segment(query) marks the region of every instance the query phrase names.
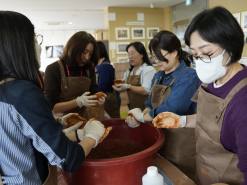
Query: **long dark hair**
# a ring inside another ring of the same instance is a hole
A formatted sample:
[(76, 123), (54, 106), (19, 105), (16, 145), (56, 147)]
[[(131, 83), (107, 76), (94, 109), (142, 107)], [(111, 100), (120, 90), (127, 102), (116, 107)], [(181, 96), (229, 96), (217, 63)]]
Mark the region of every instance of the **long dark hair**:
[(96, 41), (92, 35), (84, 31), (80, 31), (71, 36), (73, 37), (71, 37), (67, 42), (62, 55), (60, 58), (61, 61), (70, 66), (78, 66), (77, 62), (76, 62), (78, 57), (80, 57), (81, 53), (83, 53), (88, 44), (90, 43), (92, 44), (94, 48), (93, 53), (90, 60), (91, 62), (84, 66), (90, 68), (90, 67), (97, 64), (97, 56)]
[(34, 37), (35, 39), (34, 27), (30, 20), (25, 16), (19, 13), (10, 11), (0, 11), (0, 80), (8, 78), (13, 78), (21, 80), (26, 80), (31, 81), (40, 87), (42, 85), (40, 84), (41, 80), (39, 70), (39, 65), (36, 56), (35, 46)]
[(96, 44), (97, 45), (98, 57), (99, 59), (104, 58), (105, 58), (105, 62), (109, 62), (110, 63), (109, 55), (108, 54), (105, 44), (101, 41), (97, 41)]
[[(150, 61), (146, 50), (143, 44), (143, 43), (136, 41), (138, 42), (133, 42), (127, 45), (126, 50), (127, 53), (128, 51), (128, 50), (131, 46), (134, 47), (137, 52), (143, 56), (143, 63), (146, 63), (148, 65), (152, 65)], [(133, 66), (130, 66), (130, 72), (133, 68)]]
[(192, 59), (191, 55), (186, 52), (182, 50), (181, 43), (180, 41), (175, 34), (169, 31), (165, 30), (163, 30), (156, 34), (151, 40), (149, 44), (149, 49), (151, 54), (153, 54), (153, 52), (158, 59), (158, 60), (162, 61), (166, 61), (161, 52), (161, 49), (168, 51), (170, 53), (176, 51), (177, 51), (179, 59), (179, 61), (182, 60), (186, 63), (186, 65), (190, 66)]

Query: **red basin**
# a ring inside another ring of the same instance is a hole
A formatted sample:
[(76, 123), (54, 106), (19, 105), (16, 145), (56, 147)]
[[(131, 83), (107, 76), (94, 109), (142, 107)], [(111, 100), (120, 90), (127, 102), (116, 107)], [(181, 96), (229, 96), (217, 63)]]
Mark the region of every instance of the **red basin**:
[(107, 126), (112, 126), (113, 128), (111, 132), (108, 137), (91, 152), (87, 159), (83, 164), (79, 170), (73, 173), (72, 180), (72, 185), (141, 185), (141, 178), (145, 173), (147, 167), (153, 163), (153, 159), (154, 155), (158, 150), (161, 146), (164, 140), (164, 136), (162, 132), (154, 127), (150, 124), (141, 124), (141, 126), (137, 128), (132, 128), (128, 127), (124, 120), (118, 119), (104, 120), (103, 123)]

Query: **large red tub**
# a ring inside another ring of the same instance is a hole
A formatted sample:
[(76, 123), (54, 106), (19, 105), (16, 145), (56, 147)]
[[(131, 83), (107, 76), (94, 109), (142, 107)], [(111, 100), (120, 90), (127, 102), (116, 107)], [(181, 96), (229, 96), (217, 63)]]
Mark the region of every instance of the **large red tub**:
[(87, 159), (83, 164), (79, 170), (73, 173), (72, 180), (72, 185), (141, 185), (141, 178), (145, 173), (148, 166), (153, 164), (153, 159), (154, 155), (158, 150), (161, 146), (164, 140), (163, 133), (149, 124), (141, 124), (141, 126), (137, 128), (132, 128), (128, 127), (124, 120), (118, 119), (110, 119), (102, 122), (107, 126), (112, 126), (113, 128), (108, 137), (91, 152)]

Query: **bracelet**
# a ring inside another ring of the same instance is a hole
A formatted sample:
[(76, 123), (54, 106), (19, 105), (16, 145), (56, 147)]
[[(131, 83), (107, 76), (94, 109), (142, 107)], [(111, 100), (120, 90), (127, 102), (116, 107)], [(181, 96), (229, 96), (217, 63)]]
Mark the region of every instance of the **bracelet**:
[(76, 129), (75, 131), (76, 141), (79, 142), (80, 142), (80, 140)]

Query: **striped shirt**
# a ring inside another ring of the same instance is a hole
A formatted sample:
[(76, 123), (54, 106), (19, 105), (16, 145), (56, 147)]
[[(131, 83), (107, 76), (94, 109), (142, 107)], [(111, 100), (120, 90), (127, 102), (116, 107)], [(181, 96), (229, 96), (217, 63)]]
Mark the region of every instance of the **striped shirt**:
[(78, 168), (84, 159), (84, 152), (80, 145), (71, 141), (63, 134), (61, 125), (55, 121), (52, 115), (51, 109), (48, 103), (45, 99), (40, 89), (31, 82), (20, 80), (16, 80), (0, 85), (0, 150), (0, 172), (4, 184), (19, 185), (38, 185), (44, 182), (48, 174), (48, 163), (62, 168), (68, 171), (72, 171)]

